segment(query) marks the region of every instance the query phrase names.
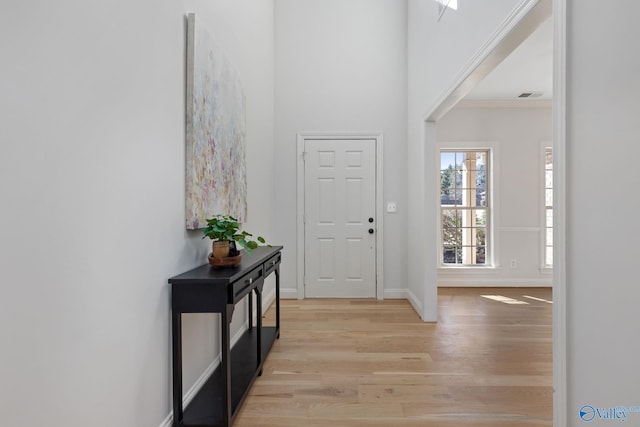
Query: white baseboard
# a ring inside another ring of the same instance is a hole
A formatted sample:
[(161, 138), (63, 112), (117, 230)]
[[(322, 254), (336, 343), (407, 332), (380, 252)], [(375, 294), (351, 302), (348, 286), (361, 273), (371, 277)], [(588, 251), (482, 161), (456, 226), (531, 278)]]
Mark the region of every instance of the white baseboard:
[(527, 279), (491, 278), (479, 278), (440, 278), (438, 281), (438, 287), (552, 287), (552, 278), (539, 278), (535, 279), (531, 278)]
[[(188, 405), (206, 382), (214, 371), (219, 365), (221, 362), (221, 354), (218, 354), (217, 356), (201, 375), (183, 396), (183, 408), (187, 407)], [(248, 321), (245, 322), (231, 340), (231, 346), (233, 347), (247, 329), (248, 327)], [(159, 427), (172, 427), (173, 421), (173, 410), (168, 415), (162, 422)], [(275, 289), (273, 293), (275, 298)]]
[(169, 414), (163, 421), (159, 426), (160, 427), (172, 427), (173, 421), (173, 412), (170, 412)]
[(297, 288), (281, 288), (280, 293), (280, 295), (281, 299), (298, 299), (298, 292)]
[(410, 303), (419, 316), (422, 318), (423, 309), (423, 305), (421, 301), (408, 289), (406, 291), (406, 298)]
[(385, 289), (384, 292), (384, 298), (387, 299), (408, 299), (408, 289), (398, 288), (396, 289)]

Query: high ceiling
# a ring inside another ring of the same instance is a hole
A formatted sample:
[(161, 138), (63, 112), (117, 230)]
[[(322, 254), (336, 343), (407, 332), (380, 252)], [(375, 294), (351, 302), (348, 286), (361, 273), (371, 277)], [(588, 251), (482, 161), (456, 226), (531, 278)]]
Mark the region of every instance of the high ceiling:
[(468, 94), (464, 99), (471, 100), (516, 100), (521, 93), (535, 93), (527, 99), (552, 99), (552, 70), (553, 34), (552, 19), (548, 19), (526, 40), (517, 48)]

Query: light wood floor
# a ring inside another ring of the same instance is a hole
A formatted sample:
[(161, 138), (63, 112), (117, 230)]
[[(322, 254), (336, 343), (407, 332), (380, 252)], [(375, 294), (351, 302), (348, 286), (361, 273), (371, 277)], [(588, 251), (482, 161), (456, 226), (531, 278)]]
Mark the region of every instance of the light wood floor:
[[(235, 427), (264, 426), (400, 427), (407, 426), (436, 427), (507, 427), (552, 426), (552, 309), (550, 303), (526, 297), (551, 300), (551, 289), (511, 288), (444, 288), (439, 291), (439, 323), (424, 324), (406, 300), (283, 300), (281, 307), (281, 335), (265, 363), (263, 375), (257, 379), (235, 423)], [(529, 303), (510, 304), (484, 298), (480, 295), (498, 295)], [(271, 310), (264, 322), (272, 322)]]

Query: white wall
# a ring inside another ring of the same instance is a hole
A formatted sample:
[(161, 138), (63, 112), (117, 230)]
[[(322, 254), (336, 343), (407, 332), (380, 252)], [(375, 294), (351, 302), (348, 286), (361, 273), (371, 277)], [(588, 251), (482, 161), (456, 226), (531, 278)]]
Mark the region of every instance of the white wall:
[[(170, 304), (168, 278), (206, 261), (207, 245), (196, 232), (184, 231), (185, 13), (192, 10), (200, 15), (239, 72), (247, 95), (247, 151), (249, 198), (249, 230), (258, 230), (268, 238), (274, 237), (273, 210), (273, 4), (269, 1), (81, 1), (66, 0), (54, 2), (3, 2), (0, 8), (0, 115), (2, 122), (0, 129), (0, 270), (3, 276), (0, 303), (0, 334), (3, 343), (0, 358), (0, 412), (5, 426), (158, 426), (170, 412)], [(185, 387), (189, 387), (215, 358), (213, 315), (185, 318)]]
[(386, 294), (403, 294), (406, 281), (406, 226), (407, 204), (406, 179), (406, 2), (395, 0), (275, 0), (276, 86), (276, 151), (278, 155), (276, 175), (277, 231), (285, 247), (286, 262), (282, 266), (282, 285), (286, 296), (295, 297), (297, 293), (295, 255), (301, 249), (296, 247), (296, 134), (301, 131), (354, 132), (381, 131), (384, 137), (384, 201), (398, 201), (398, 214), (386, 214), (384, 221), (385, 260), (384, 267)]
[[(594, 0), (568, 0), (567, 69), (567, 254), (566, 263), (567, 285), (567, 361), (569, 426), (584, 425), (578, 415), (583, 404), (605, 409), (614, 406), (640, 406), (638, 356), (640, 349), (638, 334), (640, 291), (637, 265), (639, 224), (634, 215), (640, 208), (636, 187), (640, 180), (640, 168), (635, 164), (640, 152), (638, 141), (638, 113), (640, 109), (640, 88), (638, 81), (640, 62), (636, 45), (640, 32), (636, 19), (640, 14), (640, 4), (630, 0), (616, 2), (615, 7), (602, 8), (601, 3)], [(632, 413), (624, 424), (640, 425), (640, 413)], [(596, 419), (592, 425), (605, 425), (616, 422)]]
[[(487, 269), (440, 268), (437, 283), (442, 286), (551, 286), (551, 271), (542, 268), (544, 264), (541, 249), (544, 226), (543, 208), (544, 204), (543, 191), (544, 178), (543, 149), (544, 143), (551, 144), (552, 123), (550, 107), (480, 108), (471, 106), (454, 108), (436, 123), (439, 148), (479, 147), (490, 148), (494, 155), (494, 161), (491, 165), (495, 175), (491, 186), (495, 200), (492, 210), (494, 220), (492, 224), (495, 268)], [(516, 268), (510, 268), (510, 260), (516, 260)]]

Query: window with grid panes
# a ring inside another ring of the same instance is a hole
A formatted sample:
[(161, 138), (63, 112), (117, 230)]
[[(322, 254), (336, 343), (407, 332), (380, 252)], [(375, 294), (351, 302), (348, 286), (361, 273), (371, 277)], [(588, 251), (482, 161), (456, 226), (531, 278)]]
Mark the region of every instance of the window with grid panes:
[(553, 267), (553, 159), (552, 148), (545, 148), (544, 193), (545, 191), (545, 246), (544, 251), (545, 267)]
[(489, 150), (441, 150), (441, 166), (440, 170), (441, 230), (442, 241), (441, 252), (441, 261), (443, 265), (489, 265), (488, 237), (489, 233)]

